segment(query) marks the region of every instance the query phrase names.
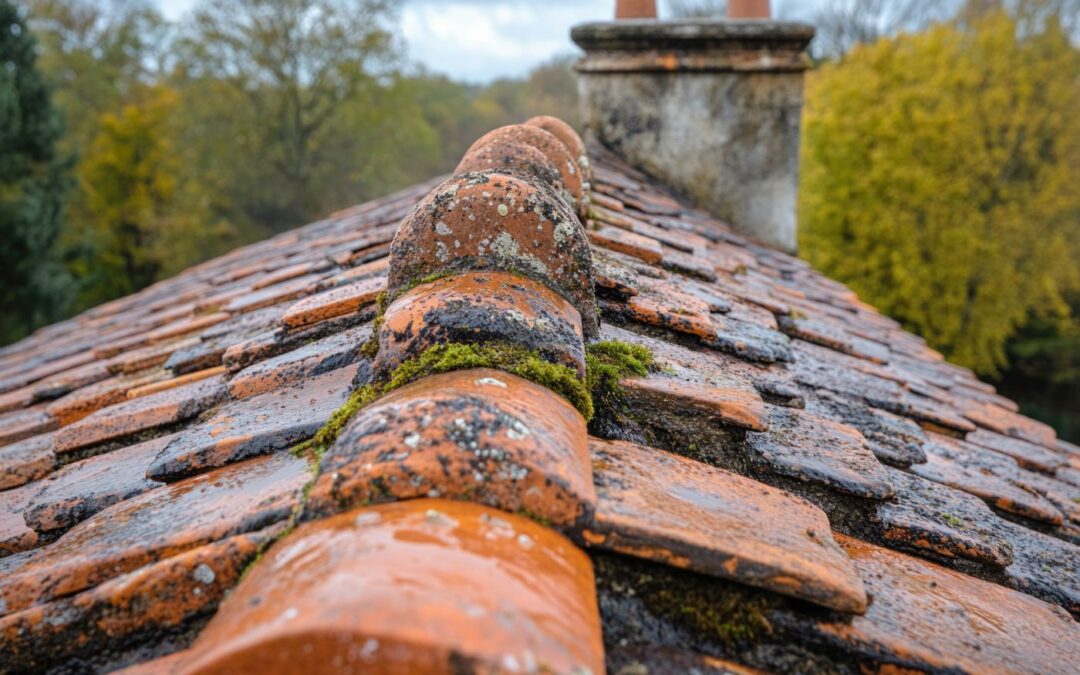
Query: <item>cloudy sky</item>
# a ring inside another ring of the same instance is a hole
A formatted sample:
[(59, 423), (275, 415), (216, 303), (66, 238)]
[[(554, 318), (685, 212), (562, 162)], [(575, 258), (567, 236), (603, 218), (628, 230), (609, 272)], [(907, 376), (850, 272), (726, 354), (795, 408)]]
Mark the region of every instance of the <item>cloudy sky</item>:
[[(401, 17), (401, 24), (410, 57), (434, 71), (448, 74), (458, 79), (483, 82), (502, 76), (520, 76), (537, 64), (557, 54), (570, 53), (575, 49), (569, 38), (570, 26), (584, 21), (609, 19), (613, 16), (614, 0), (406, 0)], [(199, 0), (156, 0), (167, 17), (174, 20), (182, 17)], [(787, 15), (793, 13), (789, 8), (813, 3), (817, 0), (787, 0), (786, 4), (774, 1), (774, 5), (782, 5)]]

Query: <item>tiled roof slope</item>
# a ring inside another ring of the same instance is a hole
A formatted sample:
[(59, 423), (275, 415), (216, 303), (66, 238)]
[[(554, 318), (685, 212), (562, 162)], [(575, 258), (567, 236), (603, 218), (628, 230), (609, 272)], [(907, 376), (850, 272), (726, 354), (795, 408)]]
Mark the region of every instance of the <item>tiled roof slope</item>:
[[(538, 119), (481, 138), (450, 181), (421, 185), (209, 261), (165, 282), (48, 328), (0, 352), (0, 672), (74, 672), (129, 668), (133, 673), (416, 672), (702, 673), (891, 671), (1074, 673), (1080, 636), (1080, 452), (1005, 399), (800, 260), (753, 243), (683, 203), (597, 146), (588, 149), (558, 120)], [(472, 360), (423, 372), (363, 406), (325, 446), (306, 444), (356, 391), (371, 391), (448, 343), (482, 345), (517, 361)], [(598, 340), (644, 345), (655, 363), (596, 395), (592, 420), (577, 392)], [(390, 301), (376, 321), (379, 294), (388, 288)]]

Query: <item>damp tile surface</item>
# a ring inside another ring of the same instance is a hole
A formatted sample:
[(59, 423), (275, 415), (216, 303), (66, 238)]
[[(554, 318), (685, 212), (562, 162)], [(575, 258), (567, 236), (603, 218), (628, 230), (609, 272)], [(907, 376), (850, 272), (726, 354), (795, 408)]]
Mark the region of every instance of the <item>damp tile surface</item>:
[[(647, 667), (657, 672), (782, 670), (805, 659), (846, 673), (857, 667), (1064, 673), (1074, 666), (1080, 599), (1080, 451), (996, 392), (802, 261), (747, 241), (727, 225), (685, 203), (551, 117), (492, 132), (461, 161), (465, 176), (439, 178), (232, 252), (0, 349), (0, 653), (16, 655), (14, 673), (134, 667), (132, 672), (198, 672), (259, 651), (292, 659), (291, 625), (340, 658), (526, 670), (549, 662), (565, 673)], [(583, 376), (588, 344), (600, 339), (648, 348), (654, 368), (594, 394), (598, 416), (590, 423), (553, 390), (497, 370), (428, 376), (365, 404), (325, 449), (302, 444), (325, 426), (350, 393), (377, 381), (399, 358), (447, 342), (510, 341)], [(698, 628), (691, 652), (662, 631), (602, 651), (600, 623), (615, 609), (597, 606), (588, 555), (631, 560), (646, 572), (687, 575), (676, 612)], [(696, 592), (718, 587), (787, 605), (812, 630), (787, 639), (778, 619), (766, 645), (728, 645), (722, 608), (695, 606)], [(447, 624), (467, 650), (455, 652), (436, 636)], [(381, 584), (343, 595), (334, 580)], [(395, 567), (410, 570), (411, 588), (394, 581)], [(338, 625), (348, 628), (341, 644), (327, 638)], [(247, 613), (244, 597), (268, 603)]]

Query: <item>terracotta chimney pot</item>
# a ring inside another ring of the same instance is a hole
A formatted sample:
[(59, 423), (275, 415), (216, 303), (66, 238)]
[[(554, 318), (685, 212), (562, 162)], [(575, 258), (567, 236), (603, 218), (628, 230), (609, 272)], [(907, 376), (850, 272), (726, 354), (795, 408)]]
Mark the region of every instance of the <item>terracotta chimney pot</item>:
[(657, 19), (657, 10), (655, 0), (617, 0), (615, 14), (615, 19)]
[(769, 0), (729, 0), (726, 13), (726, 18), (730, 20), (766, 20), (771, 17), (770, 4)]

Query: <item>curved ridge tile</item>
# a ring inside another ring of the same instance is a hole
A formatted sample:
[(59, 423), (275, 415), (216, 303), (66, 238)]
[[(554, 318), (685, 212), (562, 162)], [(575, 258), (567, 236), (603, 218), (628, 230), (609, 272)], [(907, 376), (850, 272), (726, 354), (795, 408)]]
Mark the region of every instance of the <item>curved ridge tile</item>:
[(355, 510), (305, 525), (274, 546), (226, 602), (181, 662), (184, 673), (257, 671), (268, 675), (306, 670), (313, 661), (338, 667), (386, 672), (452, 672), (463, 669), (480, 672), (530, 672), (543, 667), (555, 672), (602, 673), (604, 664), (591, 565), (587, 557), (562, 536), (527, 519), (467, 503), (438, 500), (416, 500)]
[(309, 512), (323, 515), (368, 502), (419, 497), (427, 495), (469, 499), (511, 511), (524, 511), (559, 526), (574, 526), (591, 516), (595, 503), (584, 418), (569, 403), (545, 387), (495, 369), (470, 369), (429, 376), (392, 392), (361, 410), (322, 458), (308, 504)]

